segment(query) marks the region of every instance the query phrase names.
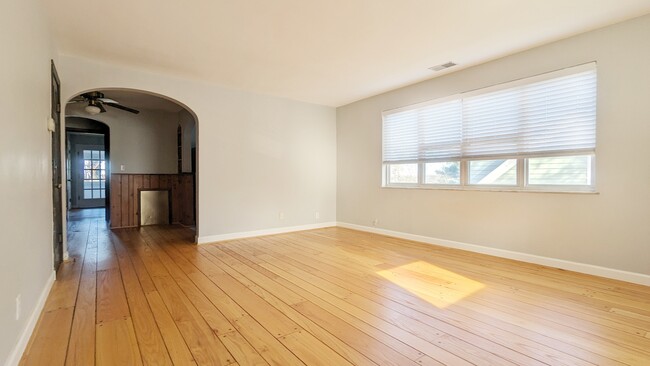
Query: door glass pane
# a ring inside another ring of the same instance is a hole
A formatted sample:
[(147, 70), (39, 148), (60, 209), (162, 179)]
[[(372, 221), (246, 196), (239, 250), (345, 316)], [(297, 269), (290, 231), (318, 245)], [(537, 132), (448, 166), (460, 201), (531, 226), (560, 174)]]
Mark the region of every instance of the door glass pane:
[(547, 157), (543, 158), (528, 158), (528, 185), (591, 185), (591, 164), (592, 157), (588, 155), (582, 156)]
[(83, 150), (84, 160), (83, 180), (84, 195), (83, 193), (84, 199), (98, 199), (105, 198), (105, 169), (106, 163), (104, 159), (105, 155), (105, 152), (101, 150)]
[(393, 164), (389, 165), (389, 183), (398, 184), (418, 183), (418, 164), (416, 163), (414, 164)]
[(425, 163), (425, 184), (460, 184), (460, 162), (434, 162), (434, 163)]
[(499, 159), (497, 160), (477, 160), (469, 162), (469, 183), (479, 185), (517, 185), (517, 159)]

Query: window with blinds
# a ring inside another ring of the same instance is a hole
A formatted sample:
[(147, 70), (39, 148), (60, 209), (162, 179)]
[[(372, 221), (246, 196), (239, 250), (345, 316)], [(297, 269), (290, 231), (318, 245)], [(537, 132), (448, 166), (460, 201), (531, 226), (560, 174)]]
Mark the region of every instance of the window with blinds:
[(543, 190), (594, 190), (594, 161), (596, 142), (596, 108), (597, 76), (595, 63), (582, 65), (416, 105), (383, 112), (383, 157), (385, 186), (466, 187), (470, 188), (493, 187), (520, 190), (524, 189)]

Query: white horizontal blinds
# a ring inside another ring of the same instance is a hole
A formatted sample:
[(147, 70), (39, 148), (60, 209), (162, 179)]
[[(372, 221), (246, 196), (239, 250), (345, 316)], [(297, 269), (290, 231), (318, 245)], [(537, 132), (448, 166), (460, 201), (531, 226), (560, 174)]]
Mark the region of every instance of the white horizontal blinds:
[(435, 161), (446, 160), (457, 157), (461, 154), (462, 124), (462, 104), (460, 100), (453, 100), (453, 101), (432, 105), (422, 108), (420, 115), (420, 126), (421, 130), (420, 141), (419, 159), (426, 161)]
[(419, 154), (419, 136), (418, 113), (418, 109), (412, 109), (384, 116), (383, 121), (383, 159), (385, 163), (390, 162), (396, 162), (417, 161)]
[(463, 99), (463, 139), (462, 156), (466, 158), (504, 155), (511, 156), (538, 155), (550, 152), (554, 153), (591, 151), (595, 150), (596, 96), (596, 70), (592, 69), (574, 74), (528, 84)]
[(464, 94), (442, 102), (434, 102), (383, 113), (383, 163), (440, 161), (467, 158), (507, 156), (511, 157), (579, 152), (592, 152), (595, 148), (596, 102), (596, 73), (595, 64), (588, 64)]
[(385, 114), (383, 120), (383, 159), (385, 163), (396, 162), (409, 162), (443, 160), (459, 156), (461, 152), (461, 100), (453, 100), (449, 102), (441, 103)]

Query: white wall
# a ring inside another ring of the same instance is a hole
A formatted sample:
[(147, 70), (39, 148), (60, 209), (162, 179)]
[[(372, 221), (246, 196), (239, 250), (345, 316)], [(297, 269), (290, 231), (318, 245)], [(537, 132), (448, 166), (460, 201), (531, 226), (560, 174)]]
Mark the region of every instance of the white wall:
[[(33, 0), (3, 2), (0, 12), (0, 47), (3, 51), (0, 72), (0, 104), (2, 111), (0, 141), (0, 228), (3, 259), (0, 265), (0, 354), (0, 365), (16, 359), (9, 360), (12, 351), (16, 349), (20, 336), (28, 326), (30, 316), (36, 308), (40, 296), (53, 272), (52, 229), (51, 149), (50, 138), (46, 122), (50, 114), (50, 60), (54, 52), (46, 27), (46, 22), (40, 2)], [(18, 321), (15, 317), (16, 311), (15, 300), (20, 293), (22, 301), (22, 315)]]
[[(139, 115), (121, 111), (113, 111), (92, 116), (83, 112), (84, 103), (76, 103), (66, 106), (66, 115), (78, 116), (93, 119), (105, 123), (110, 129), (110, 160), (113, 173), (126, 173), (177, 174), (177, 129), (179, 121), (178, 113), (141, 109)], [(121, 164), (125, 167), (125, 171), (120, 171)]]
[[(337, 113), (338, 162), (337, 205), (337, 221), (372, 227), (372, 219), (378, 219), (378, 226), (385, 229), (590, 264), (650, 275), (650, 116), (650, 48), (647, 43), (650, 32), (650, 15), (630, 21), (588, 33), (377, 96), (338, 108)], [(579, 64), (594, 60), (598, 61), (598, 110), (596, 167), (598, 195), (393, 189), (381, 189), (381, 111), (390, 109)]]
[[(203, 237), (239, 232), (335, 221), (336, 209), (336, 111), (332, 108), (227, 89), (211, 84), (177, 78), (70, 56), (61, 56), (60, 72), (62, 79), (63, 95), (66, 99), (84, 91), (116, 87), (138, 89), (164, 95), (186, 106), (197, 115), (198, 215), (198, 236)], [(279, 219), (279, 212), (284, 212), (284, 220)], [(317, 210), (321, 218), (314, 218)]]

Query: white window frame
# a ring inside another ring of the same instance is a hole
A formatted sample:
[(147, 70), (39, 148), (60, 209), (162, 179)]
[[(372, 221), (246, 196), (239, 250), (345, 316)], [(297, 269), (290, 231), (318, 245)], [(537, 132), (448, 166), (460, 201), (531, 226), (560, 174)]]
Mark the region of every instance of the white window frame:
[[(597, 193), (596, 186), (596, 149), (592, 151), (570, 151), (558, 153), (550, 152), (537, 155), (523, 156), (488, 156), (477, 158), (453, 158), (441, 161), (448, 162), (456, 161), (460, 162), (460, 184), (439, 184), (425, 183), (425, 164), (437, 161), (403, 161), (388, 163), (382, 163), (382, 175), (381, 188), (404, 188), (449, 190), (496, 191), (529, 192), (572, 193)], [(564, 156), (590, 156), (589, 172), (591, 185), (546, 185), (528, 184), (528, 163), (530, 158), (561, 157)], [(469, 184), (469, 167), (470, 161), (485, 160), (506, 160), (509, 159), (516, 159), (516, 185), (501, 185)], [(586, 64), (575, 66), (560, 70), (495, 85), (416, 104), (385, 111), (383, 113), (392, 113), (445, 102), (456, 99), (464, 98), (505, 89), (571, 74), (576, 73), (583, 69), (593, 68), (595, 63), (591, 62)], [(389, 172), (390, 166), (401, 164), (418, 164), (418, 183), (389, 183)]]

